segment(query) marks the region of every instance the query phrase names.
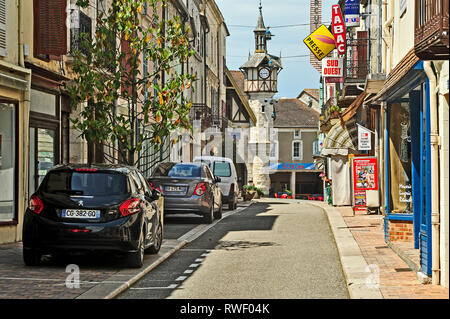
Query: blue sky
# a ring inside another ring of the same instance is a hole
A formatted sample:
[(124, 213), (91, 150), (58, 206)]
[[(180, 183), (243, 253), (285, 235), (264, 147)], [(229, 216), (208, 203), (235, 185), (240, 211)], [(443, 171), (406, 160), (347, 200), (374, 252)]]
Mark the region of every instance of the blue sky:
[[(309, 23), (309, 0), (280, 0), (274, 1), (262, 0), (264, 22), (266, 27), (272, 27), (271, 32), (275, 35), (268, 43), (268, 53), (279, 56), (281, 51), (283, 69), (279, 75), (278, 93), (275, 97), (296, 97), (304, 88), (319, 88), (319, 74), (309, 63), (309, 50), (303, 43), (303, 39), (310, 34)], [(227, 65), (230, 70), (236, 70), (247, 61), (249, 52), (253, 55), (254, 49), (254, 35), (253, 30), (256, 25), (259, 13), (259, 0), (215, 0), (222, 13), (231, 35), (227, 39)], [(322, 22), (331, 22), (331, 5), (338, 1), (323, 0), (323, 13)], [(275, 28), (279, 26), (294, 25), (307, 24), (303, 26)], [(304, 56), (302, 57), (291, 57), (293, 56)]]

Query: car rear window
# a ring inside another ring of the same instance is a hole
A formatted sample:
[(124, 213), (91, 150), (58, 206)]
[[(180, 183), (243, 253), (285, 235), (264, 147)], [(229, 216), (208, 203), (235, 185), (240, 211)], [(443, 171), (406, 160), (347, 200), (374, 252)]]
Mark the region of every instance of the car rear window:
[(229, 163), (227, 162), (215, 162), (214, 165), (214, 174), (215, 176), (226, 177), (230, 177), (231, 175), (231, 167)]
[(128, 193), (127, 179), (125, 175), (116, 173), (100, 172), (85, 172), (63, 171), (55, 171), (49, 173), (41, 191), (49, 193), (66, 193), (72, 195), (108, 196), (115, 195), (120, 195)]
[(155, 177), (201, 177), (201, 167), (198, 165), (178, 163), (165, 163), (158, 166), (155, 171), (153, 175)]

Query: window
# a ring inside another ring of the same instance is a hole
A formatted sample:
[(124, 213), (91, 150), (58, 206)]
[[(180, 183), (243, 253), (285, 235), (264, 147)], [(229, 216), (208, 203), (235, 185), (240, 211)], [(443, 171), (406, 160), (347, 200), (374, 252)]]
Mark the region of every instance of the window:
[(71, 28), (70, 32), (71, 36), (71, 52), (76, 52), (74, 51), (81, 50), (84, 54), (88, 53), (82, 50), (81, 45), (82, 34), (87, 34), (90, 39), (92, 35), (92, 23), (91, 18), (79, 10), (75, 10), (72, 14), (72, 19), (78, 23), (75, 22)]
[(301, 131), (299, 130), (295, 130), (294, 133), (294, 138), (301, 138)]
[(230, 177), (231, 175), (231, 168), (229, 163), (227, 162), (215, 162), (214, 165), (214, 174), (215, 176), (226, 177)]
[(42, 191), (48, 193), (57, 194), (55, 193), (74, 195), (97, 196), (114, 196), (127, 194), (128, 192), (127, 184), (125, 175), (112, 172), (79, 172), (67, 171), (55, 171), (48, 173), (46, 179), (42, 187)]
[(0, 103), (0, 182), (0, 223), (5, 222), (12, 221), (15, 217), (16, 206), (15, 197), (16, 188), (15, 184), (16, 156), (16, 109), (14, 104), (4, 104)]
[(167, 177), (201, 177), (201, 166), (197, 165), (189, 164), (177, 163), (179, 164), (173, 163), (161, 163), (156, 169), (152, 177), (162, 177), (166, 176)]
[(279, 152), (278, 148), (279, 146), (278, 141), (272, 141), (270, 147), (270, 160), (278, 160), (278, 152)]
[(33, 49), (35, 57), (49, 57), (49, 55), (60, 56), (67, 53), (66, 28), (66, 10), (67, 0), (34, 0), (33, 6), (34, 14), (34, 38)]
[(294, 141), (292, 145), (292, 149), (293, 159), (296, 160), (302, 160), (303, 153), (302, 155), (303, 148), (302, 145), (302, 141)]

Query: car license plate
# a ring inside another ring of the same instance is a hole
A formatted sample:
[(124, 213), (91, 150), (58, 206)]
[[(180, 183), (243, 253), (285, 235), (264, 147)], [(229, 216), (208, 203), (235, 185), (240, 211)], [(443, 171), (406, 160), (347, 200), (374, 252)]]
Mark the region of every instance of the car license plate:
[(62, 217), (65, 218), (70, 218), (91, 219), (99, 219), (100, 217), (100, 211), (98, 210), (91, 210), (71, 209), (64, 209), (62, 212)]
[(184, 187), (176, 186), (166, 186), (165, 189), (165, 191), (170, 192), (182, 192), (184, 189)]

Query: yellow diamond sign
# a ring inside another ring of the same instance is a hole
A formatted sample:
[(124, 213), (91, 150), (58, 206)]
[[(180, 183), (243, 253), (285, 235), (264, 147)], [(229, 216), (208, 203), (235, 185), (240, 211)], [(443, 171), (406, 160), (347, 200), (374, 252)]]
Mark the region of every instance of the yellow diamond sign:
[(328, 29), (325, 25), (321, 25), (321, 26), (308, 36), (303, 41), (306, 45), (317, 58), (319, 60), (321, 60), (327, 56), (330, 52), (336, 48), (335, 39), (332, 33)]

